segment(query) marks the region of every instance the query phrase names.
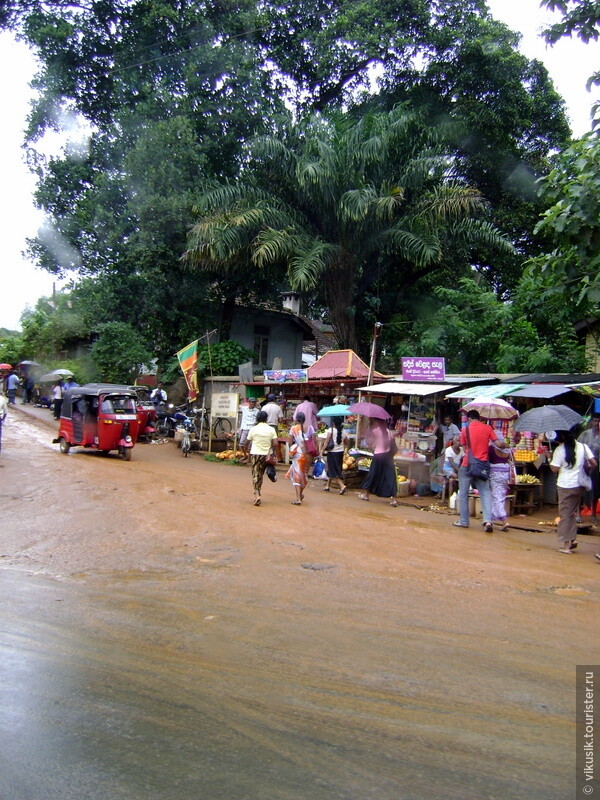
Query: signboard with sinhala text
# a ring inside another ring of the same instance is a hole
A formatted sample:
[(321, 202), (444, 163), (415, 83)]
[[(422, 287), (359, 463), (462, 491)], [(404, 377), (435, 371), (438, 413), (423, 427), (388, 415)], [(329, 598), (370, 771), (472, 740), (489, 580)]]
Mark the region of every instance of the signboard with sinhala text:
[(445, 381), (445, 357), (402, 357), (402, 379), (406, 381), (423, 382), (434, 382)]

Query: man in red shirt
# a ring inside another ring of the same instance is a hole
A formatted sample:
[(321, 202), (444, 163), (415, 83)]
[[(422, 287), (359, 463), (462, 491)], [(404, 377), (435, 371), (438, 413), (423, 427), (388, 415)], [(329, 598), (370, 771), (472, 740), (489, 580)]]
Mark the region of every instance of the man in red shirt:
[(469, 491), (471, 486), (478, 491), (481, 503), (484, 530), (490, 534), (493, 530), (491, 519), (491, 491), (489, 479), (473, 478), (467, 474), (468, 457), (469, 451), (477, 459), (487, 462), (490, 442), (498, 440), (496, 432), (487, 424), (481, 422), (479, 413), (475, 409), (467, 412), (468, 427), (461, 430), (461, 443), (465, 449), (465, 454), (459, 469), (459, 505), (460, 519), (452, 524), (458, 527), (469, 527)]

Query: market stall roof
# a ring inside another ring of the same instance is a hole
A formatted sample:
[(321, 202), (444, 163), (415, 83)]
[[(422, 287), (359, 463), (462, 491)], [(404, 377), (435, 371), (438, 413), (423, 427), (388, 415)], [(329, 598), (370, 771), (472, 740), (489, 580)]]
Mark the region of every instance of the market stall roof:
[(571, 391), (570, 387), (562, 384), (531, 384), (510, 393), (510, 397), (519, 397), (540, 398), (549, 399)]
[(600, 381), (592, 381), (588, 383), (582, 383), (568, 385), (568, 389), (571, 390), (576, 391), (582, 394), (594, 397), (600, 397)]
[(447, 398), (470, 399), (477, 397), (498, 398), (507, 395), (512, 395), (516, 390), (520, 390), (524, 384), (520, 383), (512, 383), (508, 384), (500, 383), (493, 385), (484, 385), (464, 387), (454, 392), (447, 394)]
[(425, 396), (457, 388), (457, 384), (416, 383), (388, 382), (357, 388), (362, 392), (371, 392), (383, 394), (395, 394)]
[(525, 384), (539, 383), (569, 385), (576, 384), (585, 384), (600, 381), (600, 374), (595, 373), (581, 374), (556, 374), (537, 373), (533, 374), (511, 375), (511, 382)]
[[(308, 369), (308, 380), (351, 378), (367, 378), (369, 374), (369, 367), (352, 349), (345, 349), (343, 350), (333, 350), (329, 351), (322, 356), (312, 365)], [(374, 372), (374, 377), (381, 378), (385, 377), (382, 373)]]

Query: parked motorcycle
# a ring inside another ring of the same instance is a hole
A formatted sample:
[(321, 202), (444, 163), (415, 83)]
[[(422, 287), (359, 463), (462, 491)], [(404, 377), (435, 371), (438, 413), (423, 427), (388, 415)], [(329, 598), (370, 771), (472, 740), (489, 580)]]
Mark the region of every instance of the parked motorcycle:
[(179, 414), (185, 417), (181, 409), (177, 408), (172, 404), (160, 404), (156, 410), (155, 431), (157, 437), (162, 438), (174, 437), (176, 428), (178, 423), (177, 415)]

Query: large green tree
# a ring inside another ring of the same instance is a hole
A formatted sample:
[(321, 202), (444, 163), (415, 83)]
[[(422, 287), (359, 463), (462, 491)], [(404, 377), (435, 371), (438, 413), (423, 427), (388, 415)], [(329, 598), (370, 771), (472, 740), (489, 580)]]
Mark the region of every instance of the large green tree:
[(337, 125), (317, 119), (291, 130), (287, 136), (261, 137), (252, 144), (245, 176), (234, 184), (218, 185), (205, 193), (197, 207), (201, 218), (191, 231), (186, 258), (190, 265), (210, 273), (236, 271), (245, 263), (258, 270), (275, 264), (285, 269), (292, 288), (304, 290), (323, 285), (330, 316), (340, 346), (357, 348), (356, 307), (362, 301), (357, 291), (364, 277), (369, 281), (377, 270), (391, 273), (398, 285), (406, 286), (452, 262), (456, 274), (468, 269), (471, 250), (479, 244), (511, 251), (511, 245), (484, 219), (485, 202), (478, 191), (453, 178), (451, 162), (436, 131), (412, 113), (400, 108), (387, 114), (370, 116), (351, 126), (344, 120)]

